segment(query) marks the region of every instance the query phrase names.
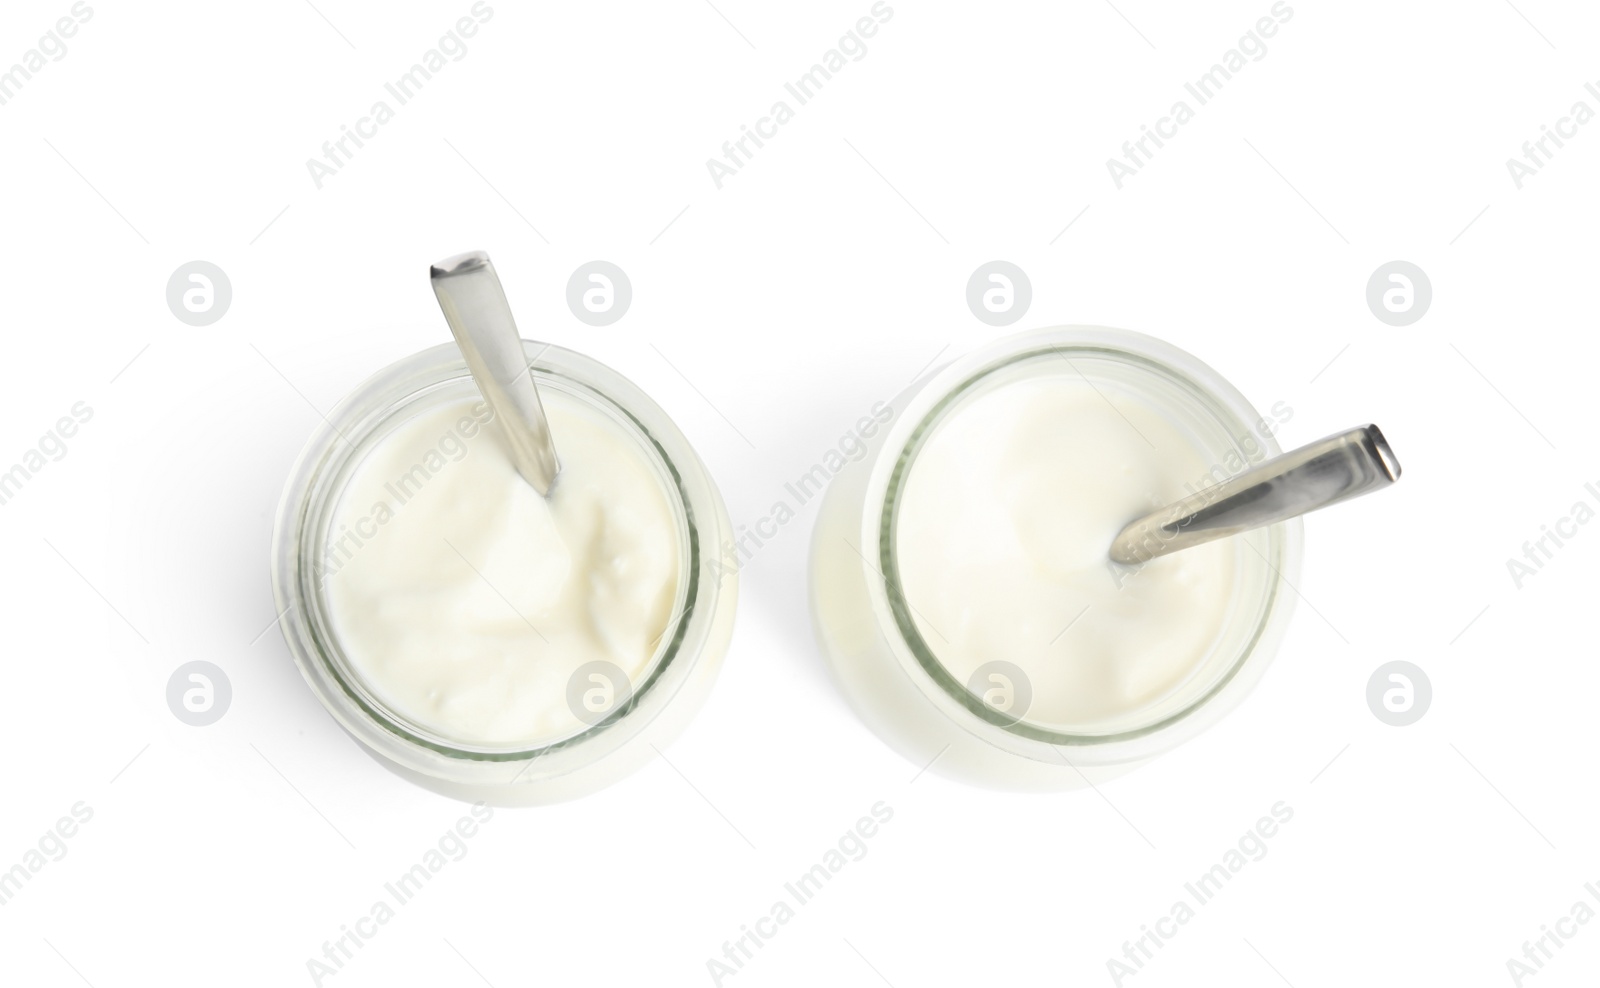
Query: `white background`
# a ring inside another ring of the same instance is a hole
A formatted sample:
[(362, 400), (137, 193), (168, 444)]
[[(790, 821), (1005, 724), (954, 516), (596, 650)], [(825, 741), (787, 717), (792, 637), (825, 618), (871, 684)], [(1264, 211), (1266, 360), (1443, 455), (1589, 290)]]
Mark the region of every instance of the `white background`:
[[(1505, 564), (1600, 484), (1594, 423), (1597, 121), (1518, 191), (1504, 164), (1600, 81), (1594, 6), (1543, 0), (1392, 4), (1311, 2), (1120, 192), (1105, 167), (1271, 8), (1269, 1), (893, 4), (893, 20), (720, 191), (704, 166), (865, 15), (869, 0), (769, 7), (743, 0), (526, 7), (499, 0), (480, 34), (319, 191), (304, 164), (470, 10), (469, 1), (93, 4), (93, 19), (0, 110), (0, 268), (7, 280), (0, 470), (18, 461), (79, 400), (95, 417), (0, 513), (6, 639), (0, 868), (9, 868), (78, 800), (95, 816), (0, 912), (0, 979), (12, 985), (304, 985), (308, 959), (370, 908), (465, 809), (390, 776), (338, 730), (299, 678), (276, 631), (267, 575), (271, 517), (288, 466), (324, 411), (381, 365), (449, 338), (425, 279), (428, 262), (471, 248), (493, 255), (525, 334), (590, 353), (639, 383), (681, 424), (717, 478), (736, 524), (756, 521), (859, 417), (929, 364), (1001, 335), (966, 310), (965, 280), (981, 262), (1004, 257), (1032, 276), (1034, 304), (1016, 328), (1090, 322), (1158, 334), (1210, 362), (1260, 406), (1291, 405), (1285, 447), (1370, 419), (1384, 427), (1407, 471), (1395, 490), (1308, 519), (1303, 601), (1278, 662), (1245, 706), (1195, 742), (1098, 791), (1026, 797), (968, 789), (898, 758), (859, 723), (827, 677), (809, 628), (803, 587), (814, 501), (746, 567), (734, 644), (709, 705), (662, 762), (581, 803), (502, 812), (327, 985), (712, 984), (706, 965), (880, 799), (895, 817), (728, 985), (1113, 984), (1106, 965), (1280, 799), (1294, 820), (1133, 979), (1133, 985), (1513, 984), (1505, 963), (1600, 881), (1595, 772), (1597, 660), (1593, 621), (1600, 525), (1591, 524), (1518, 590)], [(1393, 658), (1417, 662), (1433, 680), (1433, 707), (1414, 727), (1385, 727), (1365, 705), (1367, 677)], [(1400, 257), (1428, 271), (1435, 299), (1420, 323), (1394, 329), (1368, 312), (1364, 286), (1377, 265)], [(565, 307), (567, 276), (596, 257), (631, 274), (634, 306), (611, 328), (585, 327)], [(200, 658), (228, 671), (234, 705), (214, 727), (185, 727), (163, 699), (173, 669)], [(196, 258), (230, 274), (233, 306), (215, 326), (192, 329), (167, 311), (167, 277)], [(70, 8), (68, 0), (8, 0), (0, 14), (0, 68), (21, 56)], [(1589, 923), (1528, 984), (1590, 985), (1600, 970), (1600, 922)]]

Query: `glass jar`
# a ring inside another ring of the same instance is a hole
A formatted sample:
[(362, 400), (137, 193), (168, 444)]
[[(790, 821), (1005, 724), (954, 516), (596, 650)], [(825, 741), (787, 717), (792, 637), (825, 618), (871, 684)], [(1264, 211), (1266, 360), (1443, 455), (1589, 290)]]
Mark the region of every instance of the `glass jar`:
[(342, 728), (383, 764), (406, 778), (453, 798), (521, 806), (573, 798), (606, 786), (643, 764), (683, 729), (708, 695), (731, 635), (737, 596), (737, 567), (723, 556), (731, 542), (731, 525), (721, 496), (689, 442), (660, 408), (631, 382), (594, 360), (560, 347), (523, 341), (537, 386), (582, 401), (608, 417), (635, 442), (665, 490), (677, 524), (678, 562), (677, 600), (654, 657), (613, 707), (591, 717), (572, 735), (535, 744), (469, 745), (439, 735), (385, 704), (349, 661), (333, 628), (323, 577), (332, 521), (343, 489), (362, 460), (384, 437), (415, 415), (447, 403), (478, 398), (478, 389), (456, 345), (448, 343), (414, 354), (380, 371), (340, 403), (310, 440), (290, 474), (279, 506), (272, 548), (272, 581), (284, 639), (306, 682)]
[(975, 784), (1012, 789), (1064, 789), (1121, 773), (1193, 737), (1237, 705), (1263, 675), (1285, 631), (1301, 561), (1302, 525), (1298, 518), (1233, 538), (1235, 582), (1219, 632), (1188, 677), (1167, 695), (1098, 730), (1073, 730), (1000, 712), (950, 672), (923, 637), (901, 590), (897, 508), (920, 449), (929, 436), (970, 401), (1011, 380), (1052, 373), (1087, 373), (1151, 404), (1179, 428), (1214, 470), (1191, 486), (1202, 489), (1281, 452), (1272, 435), (1274, 425), (1213, 369), (1173, 346), (1141, 334), (1096, 327), (1059, 327), (1003, 338), (922, 377), (891, 403), (895, 416), (864, 457), (835, 476), (820, 509), (812, 546), (811, 601), (814, 628), (831, 670), (858, 713), (886, 742), (915, 764)]

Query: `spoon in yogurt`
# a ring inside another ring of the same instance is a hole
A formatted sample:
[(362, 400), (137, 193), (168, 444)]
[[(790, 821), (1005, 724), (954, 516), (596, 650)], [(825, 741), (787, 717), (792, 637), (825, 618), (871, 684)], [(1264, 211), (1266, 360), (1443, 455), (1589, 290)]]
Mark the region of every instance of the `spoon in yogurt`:
[(442, 310), (473, 377), (508, 440), (511, 460), (521, 475), (540, 495), (548, 496), (556, 480), (560, 467), (548, 424), (519, 333), (502, 286), (488, 255), (480, 250), (450, 257), (431, 266), (429, 278)]
[(1117, 563), (1137, 566), (1157, 557), (1295, 517), (1390, 486), (1399, 478), (1402, 468), (1377, 426), (1367, 424), (1323, 439), (1274, 458), (1246, 472), (1130, 522), (1111, 543), (1110, 558)]

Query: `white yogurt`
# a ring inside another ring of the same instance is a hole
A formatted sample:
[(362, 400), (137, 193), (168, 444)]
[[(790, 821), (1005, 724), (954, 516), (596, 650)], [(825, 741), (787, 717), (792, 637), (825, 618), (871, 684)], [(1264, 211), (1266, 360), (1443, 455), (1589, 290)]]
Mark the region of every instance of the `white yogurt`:
[[(1115, 535), (1132, 519), (1189, 495), (1187, 485), (1213, 468), (1184, 429), (1139, 396), (1105, 382), (1095, 385), (1061, 361), (1061, 372), (1010, 381), (968, 400), (948, 414), (920, 448), (905, 481), (896, 526), (900, 581), (917, 629), (931, 650), (959, 683), (971, 684), (1001, 711), (1054, 731), (1101, 735), (1144, 723), (1148, 712), (1182, 689), (1202, 666), (1221, 634), (1235, 589), (1239, 547), (1231, 539), (1194, 547), (1131, 568), (1112, 565), (1106, 553)], [(1009, 682), (1014, 675), (990, 663), (1009, 663), (1023, 671), (1023, 683)]]
[(381, 701), (402, 716), (452, 741), (489, 745), (540, 744), (571, 736), (588, 726), (595, 707), (571, 703), (568, 689), (580, 667), (603, 662), (626, 682), (592, 679), (593, 688), (625, 692), (644, 678), (671, 623), (680, 574), (678, 524), (666, 489), (639, 442), (606, 414), (560, 391), (547, 388), (541, 396), (560, 458), (561, 472), (549, 498), (542, 497), (517, 474), (502, 434), (483, 402), (460, 400), (431, 407), (395, 428), (358, 463), (333, 510), (325, 570), (326, 597), (332, 629), (354, 670)]

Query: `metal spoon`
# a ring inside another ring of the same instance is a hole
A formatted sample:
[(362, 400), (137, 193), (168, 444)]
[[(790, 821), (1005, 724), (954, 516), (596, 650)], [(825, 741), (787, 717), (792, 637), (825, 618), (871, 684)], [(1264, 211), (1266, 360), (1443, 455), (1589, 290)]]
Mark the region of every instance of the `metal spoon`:
[(1156, 557), (1294, 517), (1389, 486), (1399, 478), (1402, 469), (1378, 427), (1368, 424), (1318, 441), (1275, 458), (1251, 470), (1131, 522), (1118, 535), (1110, 547), (1110, 557), (1117, 562), (1136, 566)]
[(542, 495), (548, 495), (560, 469), (551, 434), (514, 319), (498, 276), (487, 254), (478, 250), (448, 258), (431, 266), (430, 279), (442, 310), (473, 377), (508, 440), (512, 460), (522, 477)]

